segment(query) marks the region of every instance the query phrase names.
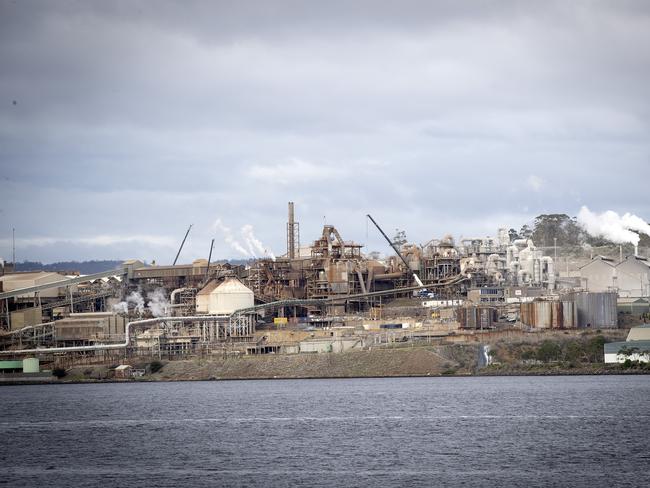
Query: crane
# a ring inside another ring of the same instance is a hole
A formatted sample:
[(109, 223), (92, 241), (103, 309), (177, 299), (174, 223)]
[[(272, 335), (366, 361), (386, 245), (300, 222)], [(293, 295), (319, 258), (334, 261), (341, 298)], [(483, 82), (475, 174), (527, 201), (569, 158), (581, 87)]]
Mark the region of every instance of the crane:
[(176, 263), (178, 259), (186, 240), (191, 229), (193, 225), (194, 224), (191, 224), (188, 229), (184, 237), (180, 247), (176, 256), (174, 260), (173, 265), (176, 265)]
[[(379, 225), (373, 218), (369, 213), (367, 216), (377, 228), (382, 235), (388, 242), (398, 256), (406, 266), (407, 270), (410, 270), (410, 266), (398, 249), (396, 245), (392, 242), (384, 232)], [(412, 275), (414, 279), (418, 286), (424, 286), (418, 275), (412, 271)]]

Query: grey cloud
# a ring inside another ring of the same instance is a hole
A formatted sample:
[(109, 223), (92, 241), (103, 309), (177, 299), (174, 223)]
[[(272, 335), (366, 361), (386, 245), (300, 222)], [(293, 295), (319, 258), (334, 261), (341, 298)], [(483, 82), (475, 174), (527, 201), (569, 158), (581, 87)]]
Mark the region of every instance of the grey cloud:
[[(253, 224), (256, 236), (278, 253), (283, 251), (286, 200), (296, 201), (304, 243), (316, 237), (324, 216), (348, 237), (383, 250), (383, 242), (365, 229), (365, 213), (372, 212), (388, 228), (402, 226), (418, 243), (448, 233), (494, 233), (497, 225), (517, 226), (542, 211), (576, 212), (583, 203), (597, 211), (609, 209), (650, 217), (643, 178), (650, 163), (650, 116), (647, 92), (650, 76), (650, 8), (646, 2), (165, 2), (0, 2), (0, 10), (0, 169), (7, 180), (0, 179), (0, 239), (15, 225), (24, 239), (69, 239), (70, 245), (31, 246), (25, 258), (66, 259), (81, 255), (101, 258), (169, 256), (169, 250), (160, 244), (125, 242), (120, 246), (92, 241), (93, 236), (148, 235), (179, 242), (187, 225), (195, 223), (184, 258), (205, 256), (217, 217), (234, 230)], [(236, 257), (231, 247), (221, 241), (215, 255)], [(0, 243), (0, 254), (8, 255), (6, 240)]]

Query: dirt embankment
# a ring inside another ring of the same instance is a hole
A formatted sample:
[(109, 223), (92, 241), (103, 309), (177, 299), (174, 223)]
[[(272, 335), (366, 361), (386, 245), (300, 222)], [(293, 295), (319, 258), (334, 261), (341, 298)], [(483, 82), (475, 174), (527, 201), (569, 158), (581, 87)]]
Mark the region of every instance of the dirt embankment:
[[(604, 365), (603, 360), (603, 343), (624, 339), (624, 331), (548, 331), (544, 333), (490, 333), (465, 337), (461, 334), (447, 338), (466, 342), (441, 345), (430, 345), (411, 343), (397, 343), (388, 348), (374, 348), (370, 350), (335, 353), (219, 357), (166, 361), (147, 359), (130, 363), (134, 368), (147, 371), (144, 376), (135, 380), (156, 381), (231, 379), (391, 377), (404, 376), (468, 375), (536, 375), (650, 373), (650, 366), (636, 365), (627, 368), (617, 365)], [(93, 381), (114, 379), (114, 374), (108, 365), (80, 366), (69, 369), (63, 381)], [(477, 371), (479, 344), (489, 344), (493, 365)]]
[(476, 347), (468, 346), (444, 346), (424, 348), (409, 348), (322, 354), (276, 355), (209, 360), (175, 361), (167, 363), (159, 373), (153, 376), (157, 379), (166, 380), (182, 379), (187, 380), (210, 379), (293, 378), (312, 378), (329, 377), (333, 378), (352, 377), (417, 376), (436, 375), (453, 372), (472, 372), (476, 362)]
[[(450, 345), (448, 346), (408, 347), (337, 353), (250, 356), (228, 358), (200, 359), (163, 361), (164, 366), (157, 373), (144, 375), (143, 380), (191, 380), (236, 379), (297, 378), (324, 378), (414, 376), (432, 376), (444, 374), (470, 374), (475, 372), (477, 357), (477, 345)], [(107, 367), (93, 366), (95, 367), (76, 367), (69, 370), (64, 381), (91, 381), (110, 377)]]

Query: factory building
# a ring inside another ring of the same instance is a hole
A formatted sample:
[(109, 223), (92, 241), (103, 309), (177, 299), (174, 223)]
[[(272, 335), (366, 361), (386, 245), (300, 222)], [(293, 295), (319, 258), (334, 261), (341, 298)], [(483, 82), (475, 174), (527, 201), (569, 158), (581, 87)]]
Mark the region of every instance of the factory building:
[[(0, 277), (0, 281), (2, 284), (2, 291), (6, 292), (47, 284), (58, 282), (66, 279), (66, 276), (52, 272), (18, 272), (20, 273), (8, 274)], [(65, 287), (56, 287), (43, 290), (39, 292), (34, 292), (16, 297), (17, 300), (28, 303), (33, 303), (34, 299), (58, 298), (65, 295), (67, 291)]]
[(56, 340), (58, 344), (68, 343), (76, 345), (82, 343), (87, 343), (91, 341), (122, 341), (124, 337), (126, 320), (124, 316), (110, 312), (100, 312), (96, 313), (78, 313), (72, 314), (65, 318), (56, 321), (54, 327)]
[(616, 266), (615, 281), (619, 296), (627, 298), (632, 297), (650, 297), (650, 264), (647, 259), (637, 256), (629, 256)]
[(14, 263), (8, 262), (7, 262), (2, 258), (0, 258), (0, 276), (13, 273), (15, 268)]
[(615, 273), (615, 264), (614, 260), (601, 256), (596, 256), (587, 264), (580, 268), (580, 278), (582, 288), (588, 291), (595, 292), (602, 292), (611, 291), (616, 288), (614, 279)]
[(637, 256), (629, 256), (618, 263), (602, 256), (596, 256), (592, 261), (580, 268), (580, 275), (582, 288), (591, 292), (599, 292), (616, 291), (621, 298), (638, 297), (650, 297), (650, 264), (647, 259)]

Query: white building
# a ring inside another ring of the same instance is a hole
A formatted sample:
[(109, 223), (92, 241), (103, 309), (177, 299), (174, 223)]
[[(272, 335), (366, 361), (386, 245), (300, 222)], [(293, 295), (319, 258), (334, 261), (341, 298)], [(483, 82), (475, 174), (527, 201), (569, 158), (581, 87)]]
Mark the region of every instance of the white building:
[(620, 342), (608, 343), (604, 345), (604, 353), (605, 363), (622, 363), (629, 358), (631, 361), (650, 362), (650, 324), (646, 324), (641, 326), (631, 328), (629, 333), (625, 342)]
[(616, 272), (615, 281), (619, 292), (619, 296), (624, 297), (646, 297), (650, 296), (650, 266), (647, 259), (637, 256), (629, 256), (615, 267)]
[(582, 288), (588, 291), (595, 292), (603, 292), (615, 290), (615, 283), (614, 279), (615, 273), (615, 262), (611, 259), (601, 256), (596, 256), (593, 260), (580, 268), (580, 278)]

